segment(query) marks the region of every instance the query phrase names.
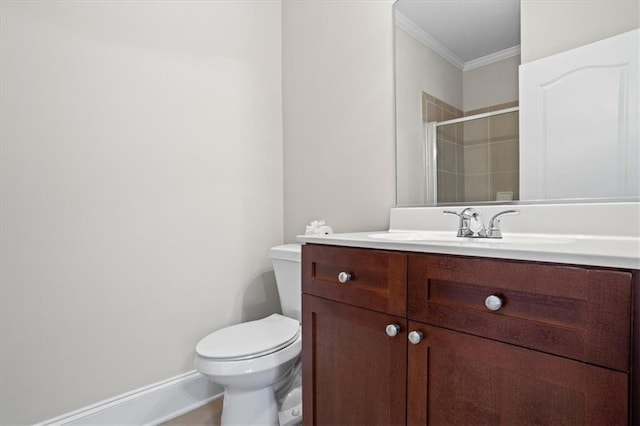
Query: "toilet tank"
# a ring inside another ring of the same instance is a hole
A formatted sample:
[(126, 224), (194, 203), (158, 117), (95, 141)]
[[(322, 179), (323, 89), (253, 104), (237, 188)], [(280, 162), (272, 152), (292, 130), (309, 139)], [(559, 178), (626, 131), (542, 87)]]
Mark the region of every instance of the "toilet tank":
[(301, 244), (285, 244), (271, 248), (269, 254), (272, 261), (283, 315), (301, 321)]

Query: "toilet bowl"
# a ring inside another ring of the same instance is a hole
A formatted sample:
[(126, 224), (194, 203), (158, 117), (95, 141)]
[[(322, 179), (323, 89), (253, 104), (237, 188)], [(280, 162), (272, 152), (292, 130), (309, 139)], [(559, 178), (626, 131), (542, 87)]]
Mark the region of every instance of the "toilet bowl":
[(234, 325), (218, 330), (202, 339), (196, 346), (195, 368), (210, 380), (223, 386), (225, 390), (222, 413), (222, 426), (243, 425), (289, 426), (302, 423), (301, 401), (300, 356), (302, 347), (300, 319), (300, 245), (289, 244), (274, 247), (270, 251), (284, 315), (274, 314), (262, 319)]

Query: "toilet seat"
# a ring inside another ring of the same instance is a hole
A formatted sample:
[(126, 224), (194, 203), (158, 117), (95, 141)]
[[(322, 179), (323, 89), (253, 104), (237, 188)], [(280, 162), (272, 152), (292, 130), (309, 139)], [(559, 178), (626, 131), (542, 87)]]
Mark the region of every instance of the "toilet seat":
[(290, 345), (299, 338), (301, 329), (298, 321), (278, 314), (274, 314), (262, 319), (238, 324), (221, 329), (207, 336), (198, 343), (196, 351), (200, 357), (216, 361), (240, 361), (265, 356), (278, 351)]

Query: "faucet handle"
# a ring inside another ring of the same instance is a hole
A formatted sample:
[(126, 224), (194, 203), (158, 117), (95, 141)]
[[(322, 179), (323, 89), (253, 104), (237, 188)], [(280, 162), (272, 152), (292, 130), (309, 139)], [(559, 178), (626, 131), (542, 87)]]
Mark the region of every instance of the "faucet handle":
[(443, 211), (444, 214), (452, 214), (459, 217), (459, 226), (457, 234), (458, 237), (486, 237), (486, 230), (482, 222), (479, 212), (473, 208), (466, 208), (459, 213), (454, 211), (448, 210)]
[(456, 212), (451, 210), (443, 210), (443, 214), (450, 214), (455, 215), (459, 217), (461, 216), (461, 213)]
[(490, 219), (487, 234), (487, 238), (502, 238), (502, 232), (500, 228), (500, 217), (504, 215), (509, 214), (519, 215), (520, 211), (515, 209), (510, 209), (512, 210), (507, 210), (500, 212), (496, 214)]
[(460, 237), (467, 236), (465, 235), (469, 232), (468, 227), (468, 218), (465, 218), (462, 213), (460, 213), (450, 210), (445, 210), (444, 209), (443, 214), (449, 214), (458, 216), (459, 220), (459, 224), (457, 232), (457, 236)]
[(443, 210), (443, 214), (450, 214), (458, 216), (458, 217), (467, 219), (471, 218), (475, 218), (479, 216), (479, 212), (473, 208), (466, 208), (459, 213), (455, 211), (449, 210)]

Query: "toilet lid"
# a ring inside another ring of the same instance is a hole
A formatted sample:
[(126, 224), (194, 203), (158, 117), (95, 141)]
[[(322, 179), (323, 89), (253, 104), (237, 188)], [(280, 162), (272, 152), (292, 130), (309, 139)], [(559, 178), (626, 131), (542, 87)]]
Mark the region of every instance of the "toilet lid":
[(300, 332), (300, 325), (298, 321), (278, 314), (274, 314), (263, 319), (238, 324), (218, 330), (201, 340), (196, 347), (196, 351), (199, 355), (207, 358), (233, 360), (252, 358), (269, 354), (289, 345), (297, 338)]

